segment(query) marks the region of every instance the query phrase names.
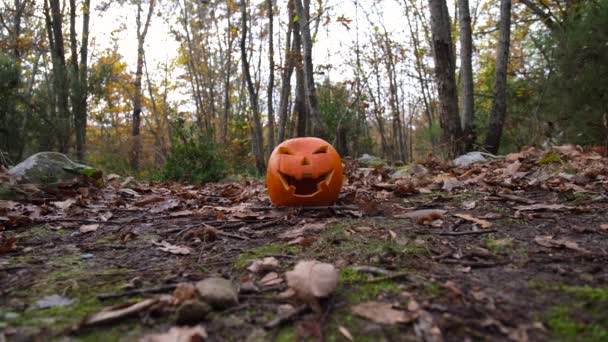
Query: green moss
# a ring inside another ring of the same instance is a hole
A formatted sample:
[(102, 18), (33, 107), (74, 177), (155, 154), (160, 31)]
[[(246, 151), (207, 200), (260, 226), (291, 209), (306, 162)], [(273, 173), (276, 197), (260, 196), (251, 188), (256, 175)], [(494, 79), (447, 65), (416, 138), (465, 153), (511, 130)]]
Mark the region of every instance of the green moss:
[(484, 240), (487, 247), (493, 254), (498, 254), (509, 251), (513, 246), (513, 238), (496, 239), (493, 235), (488, 235)]
[(541, 280), (534, 279), (529, 281), (529, 287), (546, 291), (553, 291), (565, 293), (569, 299), (567, 304), (552, 307), (548, 310), (540, 315), (542, 319), (546, 322), (555, 340), (564, 341), (604, 341), (608, 340), (608, 307), (608, 288), (597, 288), (586, 285), (582, 286), (578, 286), (559, 284), (552, 284)]
[(541, 165), (545, 165), (553, 163), (559, 163), (561, 162), (561, 158), (558, 152), (549, 152), (539, 159), (538, 164)]
[(279, 332), (274, 340), (276, 342), (289, 342), (296, 341), (297, 334), (295, 328), (291, 326), (287, 326), (283, 328), (282, 328)]
[(343, 295), (348, 298), (350, 304), (354, 304), (374, 299), (383, 293), (396, 292), (399, 290), (398, 285), (395, 281), (388, 280), (376, 282), (368, 282), (370, 279), (369, 275), (355, 270), (351, 268), (344, 268), (339, 271), (340, 281), (341, 284), (346, 284), (346, 287), (341, 287), (338, 291), (338, 295)]
[(241, 254), (237, 259), (234, 264), (234, 268), (241, 270), (249, 266), (253, 260), (259, 259), (265, 257), (272, 255), (281, 254), (297, 254), (300, 252), (300, 248), (296, 246), (288, 246), (287, 244), (279, 243), (273, 243), (266, 245), (255, 248), (247, 252)]

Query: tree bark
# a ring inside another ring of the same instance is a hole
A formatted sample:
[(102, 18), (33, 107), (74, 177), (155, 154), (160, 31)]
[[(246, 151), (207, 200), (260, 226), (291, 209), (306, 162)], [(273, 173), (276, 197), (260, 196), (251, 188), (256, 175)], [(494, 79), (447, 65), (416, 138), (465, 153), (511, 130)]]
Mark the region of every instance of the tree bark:
[(461, 120), (463, 131), (465, 138), (465, 151), (471, 151), (476, 139), (476, 135), (474, 125), (474, 108), (472, 60), (472, 37), (471, 20), (468, 0), (458, 0), (459, 24), (461, 72), (461, 103), (462, 105)]
[(268, 13), (269, 25), (269, 48), (268, 52), (269, 64), (269, 77), (267, 93), (268, 107), (268, 121), (269, 137), (268, 154), (272, 153), (275, 146), (275, 136), (274, 138), (275, 124), (273, 102), (274, 80), (274, 70), (275, 66), (274, 59), (274, 43), (273, 39), (274, 31), (274, 27), (273, 0), (267, 0)]
[(311, 37), (309, 11), (310, 7), (310, 0), (304, 0), (304, 5), (302, 0), (294, 0), (301, 35), (303, 56), (305, 89), (306, 93), (308, 108), (311, 124), (311, 133), (315, 136), (323, 138), (325, 136), (325, 132), (318, 107), (318, 102), (316, 94), (316, 88), (314, 80), (314, 68), (312, 58), (312, 47), (313, 43)]
[(292, 33), (294, 29), (294, 15), (293, 0), (289, 0), (288, 5), (288, 26), (285, 43), (285, 65), (282, 72), (281, 81), (281, 86), (279, 108), (279, 116), (278, 139), (279, 143), (285, 140), (285, 133), (288, 116), (288, 110), (289, 98), (291, 91), (291, 83), (295, 62), (294, 50), (292, 47)]
[(510, 39), (511, 7), (511, 0), (501, 0), (500, 7), (499, 38), (495, 71), (495, 75), (492, 108), (488, 130), (485, 142), (485, 147), (487, 151), (494, 154), (498, 153), (506, 114), (507, 104), (506, 100), (507, 82), (507, 71), (509, 59)]
[(136, 70), (134, 86), (132, 120), (132, 145), (130, 165), (132, 169), (139, 170), (141, 149), (142, 149), (140, 132), (142, 105), (142, 83), (144, 51), (144, 45), (154, 8), (155, 0), (149, 0), (149, 7), (146, 20), (142, 27), (141, 17), (142, 11), (142, 0), (137, 0), (137, 14), (136, 18), (138, 46)]
[(241, 39), (240, 43), (241, 53), (241, 58), (243, 73), (249, 95), (251, 109), (253, 118), (252, 133), (252, 144), (256, 161), (256, 168), (259, 174), (264, 174), (265, 170), (265, 162), (263, 144), (263, 131), (259, 112), (258, 95), (255, 89), (250, 70), (250, 67), (247, 55), (247, 1), (243, 0), (241, 3), (242, 18), (241, 19)]
[(228, 41), (227, 46), (228, 44), (226, 55), (226, 67), (224, 83), (224, 101), (222, 136), (222, 141), (225, 146), (228, 141), (228, 128), (229, 116), (231, 104), (231, 98), (230, 100), (231, 92), (232, 64), (232, 60), (233, 44), (234, 40), (231, 29), (231, 18), (232, 12), (231, 7), (228, 3), (227, 8), (227, 18), (228, 26), (227, 35)]
[[(57, 126), (58, 130), (57, 135), (59, 146), (59, 151), (63, 153), (67, 153), (69, 148), (69, 142), (71, 134), (69, 99), (69, 88), (67, 70), (65, 55), (63, 31), (62, 25), (63, 17), (61, 11), (60, 0), (49, 0), (50, 8), (50, 16), (47, 15), (47, 25), (50, 24), (50, 28), (52, 32), (53, 40), (52, 46), (54, 51), (53, 65), (53, 78), (57, 100), (58, 119)], [(46, 9), (48, 15), (48, 6)]]
[(442, 143), (447, 150), (449, 157), (454, 157), (462, 153), (464, 149), (464, 138), (461, 127), (458, 108), (458, 102), (455, 78), (455, 67), (453, 49), (452, 44), (450, 20), (446, 2), (445, 0), (429, 0), (429, 6), (431, 17), (432, 45), (434, 54), (435, 68), (435, 72), (439, 102), (440, 122), (442, 129)]

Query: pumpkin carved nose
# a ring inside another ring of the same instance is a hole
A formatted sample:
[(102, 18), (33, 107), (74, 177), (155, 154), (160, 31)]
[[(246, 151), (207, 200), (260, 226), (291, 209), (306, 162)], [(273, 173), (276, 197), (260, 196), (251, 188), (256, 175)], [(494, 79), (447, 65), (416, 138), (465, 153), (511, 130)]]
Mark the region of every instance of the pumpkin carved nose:
[(302, 167), (303, 166), (310, 165), (310, 160), (308, 158), (304, 157), (301, 162)]

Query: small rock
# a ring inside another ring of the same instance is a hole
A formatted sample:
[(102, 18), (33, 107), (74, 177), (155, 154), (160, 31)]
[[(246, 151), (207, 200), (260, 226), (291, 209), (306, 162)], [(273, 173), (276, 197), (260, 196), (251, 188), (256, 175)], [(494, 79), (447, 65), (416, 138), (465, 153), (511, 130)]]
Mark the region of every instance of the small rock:
[(178, 308), (177, 312), (176, 323), (179, 325), (195, 325), (203, 321), (212, 310), (210, 306), (206, 303), (198, 300), (190, 300), (185, 302)]
[(102, 173), (98, 170), (85, 165), (75, 163), (69, 159), (66, 155), (55, 152), (41, 152), (31, 156), (16, 166), (10, 169), (8, 173), (16, 178), (19, 183), (49, 184), (57, 182), (64, 182), (73, 180), (81, 176), (86, 176), (98, 180), (102, 178)]
[(36, 307), (39, 309), (44, 309), (51, 308), (59, 306), (68, 306), (74, 303), (76, 301), (73, 299), (68, 298), (58, 295), (52, 295), (44, 297), (36, 302)]
[(386, 162), (380, 158), (378, 157), (367, 154), (363, 154), (358, 160), (360, 163), (366, 165), (375, 167), (376, 166), (381, 166), (386, 164)]
[(214, 277), (216, 278), (208, 278), (197, 283), (196, 287), (202, 299), (216, 309), (224, 309), (238, 304), (238, 298), (237, 291), (231, 281), (221, 278)]

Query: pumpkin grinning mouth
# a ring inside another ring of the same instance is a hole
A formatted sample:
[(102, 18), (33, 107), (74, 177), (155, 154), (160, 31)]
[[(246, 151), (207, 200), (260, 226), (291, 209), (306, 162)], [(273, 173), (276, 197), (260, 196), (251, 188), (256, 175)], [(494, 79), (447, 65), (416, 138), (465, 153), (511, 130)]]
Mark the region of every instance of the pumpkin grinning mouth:
[(279, 171), (280, 178), (283, 185), (288, 192), (292, 192), (294, 196), (303, 197), (311, 197), (323, 190), (323, 185), (328, 186), (333, 174), (333, 170), (322, 174), (315, 178), (310, 177), (306, 177), (306, 176), (299, 180), (294, 177)]

